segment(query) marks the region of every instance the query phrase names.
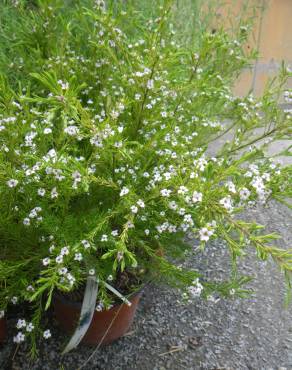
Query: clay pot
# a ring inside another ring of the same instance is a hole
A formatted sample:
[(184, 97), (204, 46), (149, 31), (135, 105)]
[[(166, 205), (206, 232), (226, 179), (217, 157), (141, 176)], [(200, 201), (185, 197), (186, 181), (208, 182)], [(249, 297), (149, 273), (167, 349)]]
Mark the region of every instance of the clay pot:
[(1, 318), (0, 321), (0, 343), (4, 342), (4, 341), (6, 338), (6, 320), (5, 318)]
[[(142, 292), (140, 291), (132, 296), (129, 300), (132, 304), (129, 306), (125, 304), (117, 305), (113, 306), (111, 309), (102, 311), (95, 311), (92, 321), (87, 332), (80, 343), (90, 345), (98, 345), (113, 320), (115, 320), (102, 342), (102, 345), (109, 344), (126, 334), (132, 324), (135, 314)], [(71, 335), (75, 330), (79, 319), (81, 308), (81, 303), (71, 302), (61, 295), (55, 295), (53, 302), (55, 316), (60, 326), (67, 334)]]

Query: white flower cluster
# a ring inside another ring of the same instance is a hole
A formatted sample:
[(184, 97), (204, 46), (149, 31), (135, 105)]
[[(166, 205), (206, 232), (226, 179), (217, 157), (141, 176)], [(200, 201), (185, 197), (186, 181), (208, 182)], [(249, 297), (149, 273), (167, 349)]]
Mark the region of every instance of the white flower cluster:
[(188, 286), (186, 292), (182, 294), (182, 297), (184, 301), (187, 301), (187, 303), (192, 303), (192, 300), (200, 297), (204, 288), (202, 284), (200, 283), (199, 278), (196, 278), (192, 283), (192, 285)]
[(25, 334), (23, 331), (24, 331), (27, 333), (31, 333), (35, 328), (34, 324), (32, 322), (28, 322), (28, 324), (25, 319), (19, 319), (17, 322), (16, 327), (18, 330), (21, 329), (23, 330), (18, 332), (16, 336), (14, 336), (13, 341), (18, 344), (24, 341), (25, 339)]
[(215, 233), (217, 226), (217, 224), (215, 220), (212, 221), (207, 223), (205, 227), (204, 227), (199, 230), (199, 237), (202, 242), (207, 242), (210, 238)]
[(203, 288), (202, 284), (200, 283), (198, 278), (194, 280), (192, 284), (193, 284), (192, 286), (188, 287), (188, 292), (192, 298), (196, 298), (201, 296), (201, 295)]

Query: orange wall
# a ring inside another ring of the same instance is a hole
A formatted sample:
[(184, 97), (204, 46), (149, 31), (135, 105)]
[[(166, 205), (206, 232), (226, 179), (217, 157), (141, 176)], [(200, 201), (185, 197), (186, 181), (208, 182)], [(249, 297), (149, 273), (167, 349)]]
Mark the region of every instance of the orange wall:
[[(255, 14), (255, 20), (253, 34), (250, 41), (251, 46), (259, 45), (259, 58), (253, 71), (244, 71), (242, 75), (234, 89), (235, 93), (241, 95), (249, 91), (252, 87), (256, 95), (261, 93), (267, 81), (276, 74), (283, 59), (289, 65), (292, 71), (292, 0), (240, 0), (236, 1), (232, 0), (226, 0), (225, 5), (218, 9), (217, 15), (221, 18), (224, 17), (231, 12), (234, 16), (239, 15), (243, 5), (249, 4), (256, 7)], [(288, 87), (292, 88), (292, 77), (288, 83)]]

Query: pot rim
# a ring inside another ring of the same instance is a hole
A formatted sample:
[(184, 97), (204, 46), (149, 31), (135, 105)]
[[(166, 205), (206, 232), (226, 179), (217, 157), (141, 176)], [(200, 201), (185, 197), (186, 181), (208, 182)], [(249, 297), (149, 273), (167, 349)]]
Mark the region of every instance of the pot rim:
[[(82, 306), (82, 302), (73, 302), (66, 298), (64, 294), (60, 294), (58, 290), (57, 292), (54, 293), (53, 297), (53, 301), (56, 300), (60, 301), (62, 304), (73, 307), (82, 309), (81, 308)], [(137, 296), (141, 296), (146, 285), (145, 283), (143, 286), (138, 289), (139, 290), (132, 292), (129, 296), (128, 294), (127, 299), (131, 301), (131, 300)], [(99, 312), (101, 312), (110, 310), (120, 306), (124, 304), (125, 305), (127, 304), (124, 302), (120, 302), (122, 303), (117, 303), (113, 304), (111, 308), (108, 310), (103, 310)]]

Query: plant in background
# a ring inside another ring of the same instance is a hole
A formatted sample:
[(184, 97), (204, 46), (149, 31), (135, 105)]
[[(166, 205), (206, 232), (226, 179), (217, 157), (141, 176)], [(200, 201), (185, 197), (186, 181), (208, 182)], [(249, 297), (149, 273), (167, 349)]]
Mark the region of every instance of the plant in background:
[[(279, 79), (269, 86), (262, 97), (256, 98), (251, 95), (241, 98), (232, 96), (231, 87), (242, 69), (252, 63), (255, 53), (246, 54), (244, 47), (248, 35), (247, 28), (242, 24), (235, 35), (219, 28), (214, 34), (207, 31), (200, 33), (194, 43), (177, 42), (175, 24), (171, 23), (173, 6), (171, 1), (165, 1), (156, 18), (144, 19), (142, 13), (118, 1), (108, 6), (102, 1), (83, 1), (75, 2), (44, 1), (28, 9), (26, 2), (20, 2), (16, 8), (7, 7), (4, 11), (16, 13), (23, 24), (9, 40), (9, 53), (1, 54), (0, 127), (0, 257), (0, 310), (6, 310), (8, 305), (30, 302), (33, 308), (32, 317), (18, 320), (15, 341), (19, 343), (31, 336), (34, 350), (36, 336), (51, 337), (49, 329), (41, 326), (41, 320), (56, 291), (69, 292), (83, 289), (89, 275), (99, 280), (97, 307), (107, 309), (116, 301), (113, 292), (121, 290), (125, 297), (145, 281), (164, 281), (182, 289), (186, 300), (199, 296), (210, 298), (215, 293), (243, 296), (248, 292), (242, 285), (249, 280), (234, 271), (229, 281), (220, 283), (209, 281), (197, 271), (179, 265), (188, 253), (197, 253), (191, 244), (185, 241), (186, 234), (198, 240), (202, 250), (208, 241), (218, 238), (225, 240), (235, 267), (237, 258), (250, 253), (249, 244), (262, 260), (272, 256), (285, 274), (289, 289), (292, 252), (273, 246), (274, 234), (263, 234), (260, 225), (243, 221), (239, 214), (246, 208), (273, 198), (285, 202), (285, 197), (291, 196), (291, 167), (281, 167), (266, 156), (265, 150), (269, 142), (288, 137), (291, 132), (291, 112), (280, 109), (277, 103), (285, 82), (291, 73), (283, 66)], [(232, 138), (209, 155), (210, 144), (227, 132)], [(3, 25), (0, 43), (5, 42)]]

